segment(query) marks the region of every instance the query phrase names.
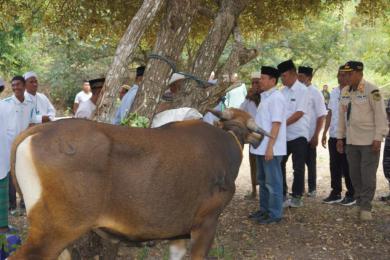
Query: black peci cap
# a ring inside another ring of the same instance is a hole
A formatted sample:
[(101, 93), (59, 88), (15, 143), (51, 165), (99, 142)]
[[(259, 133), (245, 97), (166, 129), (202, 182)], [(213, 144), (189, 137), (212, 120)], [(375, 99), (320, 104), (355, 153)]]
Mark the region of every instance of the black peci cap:
[(292, 60), (290, 60), (292, 59), (285, 61), (281, 63), (277, 66), (278, 69), (280, 74), (281, 74), (287, 71), (292, 70), (296, 70), (296, 67)]
[(264, 74), (277, 79), (280, 76), (279, 71), (279, 70), (273, 67), (267, 66), (262, 66), (261, 69), (261, 74)]
[(298, 73), (305, 74), (305, 75), (310, 77), (311, 76), (313, 75), (313, 68), (309, 67), (301, 66), (298, 69)]

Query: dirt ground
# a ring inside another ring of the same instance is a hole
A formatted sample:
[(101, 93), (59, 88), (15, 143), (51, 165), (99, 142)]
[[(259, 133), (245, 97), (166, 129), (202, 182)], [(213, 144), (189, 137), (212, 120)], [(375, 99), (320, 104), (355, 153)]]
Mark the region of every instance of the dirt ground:
[[(280, 223), (271, 225), (258, 225), (247, 219), (248, 214), (258, 209), (258, 202), (245, 199), (245, 195), (249, 193), (250, 188), (249, 165), (246, 148), (244, 158), (239, 175), (236, 181), (237, 191), (233, 199), (221, 216), (215, 240), (209, 255), (211, 259), (376, 259), (390, 259), (390, 205), (378, 201), (378, 197), (389, 190), (380, 165), (377, 175), (377, 189), (373, 212), (374, 220), (369, 223), (361, 223), (353, 211), (353, 207), (346, 207), (339, 205), (327, 205), (320, 202), (327, 196), (330, 190), (328, 151), (320, 147), (318, 151), (318, 185), (316, 198), (305, 198), (303, 208), (293, 209), (287, 209), (284, 214), (284, 218)], [(131, 248), (123, 246), (119, 250), (118, 259), (168, 259), (168, 247), (167, 242), (162, 242), (153, 247)], [(25, 232), (27, 225), (25, 217), (12, 217), (11, 222)], [(291, 188), (292, 177), (291, 164), (288, 164), (288, 183)]]

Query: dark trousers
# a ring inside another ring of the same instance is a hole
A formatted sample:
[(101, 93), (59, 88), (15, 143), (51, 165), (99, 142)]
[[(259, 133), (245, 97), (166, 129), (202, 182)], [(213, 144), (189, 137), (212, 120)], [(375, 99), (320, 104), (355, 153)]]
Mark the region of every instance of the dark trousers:
[(376, 174), (379, 162), (380, 156), (380, 152), (372, 152), (372, 145), (347, 145), (346, 152), (349, 164), (351, 180), (355, 190), (356, 203), (362, 210), (366, 210), (370, 211), (372, 207), (371, 203), (374, 197), (376, 186)]
[(13, 178), (11, 174), (9, 172), (9, 189), (8, 194), (9, 192), (9, 209), (16, 209), (17, 205), (17, 202), (16, 191), (15, 187), (13, 183)]
[[(330, 166), (332, 195), (341, 195), (342, 189), (342, 177), (344, 177), (345, 184), (347, 189), (346, 196), (353, 197), (354, 195), (354, 189), (351, 180), (349, 171), (349, 167), (346, 153), (340, 154), (337, 150), (336, 146), (337, 140), (336, 138), (329, 138), (328, 142), (328, 146), (330, 159)], [(346, 142), (343, 138), (344, 148), (345, 149)]]
[(386, 179), (388, 180), (390, 186), (390, 135), (386, 137), (386, 138), (383, 155), (383, 171)]
[(292, 155), (293, 174), (294, 178), (293, 177), (292, 193), (293, 197), (302, 197), (304, 190), (304, 176), (305, 164), (307, 153), (307, 140), (303, 137), (298, 138), (287, 142), (287, 155), (283, 157), (282, 164), (281, 162), (283, 177), (283, 193), (286, 198), (288, 188), (286, 178), (286, 164), (290, 155)]
[(257, 170), (256, 155), (254, 154), (249, 153), (249, 157), (250, 169), (251, 177), (252, 191), (252, 195), (254, 195), (258, 192), (256, 190), (257, 180)]
[(308, 188), (309, 192), (315, 191), (316, 189), (317, 172), (316, 171), (316, 157), (317, 159), (316, 147), (314, 148), (313, 149), (309, 143), (308, 143), (307, 147), (307, 151), (306, 164), (308, 171)]

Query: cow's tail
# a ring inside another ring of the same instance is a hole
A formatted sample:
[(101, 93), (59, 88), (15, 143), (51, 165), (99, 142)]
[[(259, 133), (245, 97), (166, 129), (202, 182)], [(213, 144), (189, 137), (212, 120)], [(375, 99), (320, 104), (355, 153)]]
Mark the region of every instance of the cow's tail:
[(29, 128), (18, 135), (15, 139), (12, 144), (11, 150), (10, 167), (11, 174), (14, 186), (17, 192), (20, 196), (23, 196), (17, 180), (15, 171), (16, 159), (16, 154), (19, 144), (23, 142), (26, 138), (36, 133), (41, 130), (44, 126), (45, 125), (41, 124), (33, 127)]

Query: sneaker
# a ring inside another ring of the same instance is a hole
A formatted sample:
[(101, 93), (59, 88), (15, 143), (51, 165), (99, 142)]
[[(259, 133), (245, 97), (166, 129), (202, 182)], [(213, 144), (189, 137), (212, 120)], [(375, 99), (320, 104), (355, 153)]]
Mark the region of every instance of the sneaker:
[(384, 202), (389, 201), (390, 201), (390, 192), (388, 195), (382, 196), (381, 195), (380, 200)]
[(352, 197), (348, 196), (345, 196), (343, 200), (339, 203), (342, 205), (345, 206), (351, 206), (355, 204), (356, 204), (356, 200)]
[(283, 202), (283, 203), (282, 207), (285, 208), (290, 207), (290, 200), (292, 199), (285, 199)]
[(257, 221), (258, 224), (272, 224), (277, 223), (281, 221), (281, 218), (271, 218), (267, 217), (269, 218), (264, 218)]
[(362, 210), (361, 212), (360, 210), (360, 220), (365, 221), (371, 221), (373, 219), (372, 216), (371, 212), (366, 210)]
[(342, 201), (343, 200), (341, 196), (342, 195), (336, 195), (330, 194), (328, 197), (323, 200), (323, 203), (330, 204), (338, 203)]
[(298, 208), (303, 206), (303, 202), (301, 197), (294, 197), (290, 199), (290, 204), (289, 206), (293, 208)]
[(248, 217), (250, 219), (256, 219), (264, 216), (265, 214), (266, 216), (266, 212), (263, 212), (259, 210), (255, 212), (249, 214)]
[(307, 197), (315, 198), (316, 196), (316, 190), (314, 190), (312, 191), (307, 193)]

